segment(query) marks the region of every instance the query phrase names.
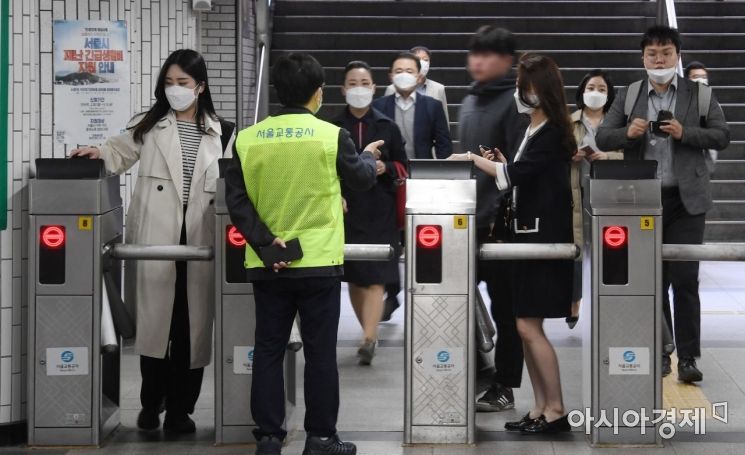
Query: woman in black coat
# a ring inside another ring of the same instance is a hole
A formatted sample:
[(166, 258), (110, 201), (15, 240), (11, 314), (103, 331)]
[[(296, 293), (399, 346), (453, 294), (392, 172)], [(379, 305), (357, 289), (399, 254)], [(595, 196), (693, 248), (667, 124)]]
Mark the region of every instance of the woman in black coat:
[[(406, 165), (407, 159), (401, 134), (395, 122), (370, 106), (375, 89), (370, 68), (365, 62), (353, 61), (345, 69), (345, 79), (342, 92), (347, 101), (347, 108), (331, 122), (349, 131), (360, 152), (366, 144), (381, 140), (385, 143), (380, 149), (382, 154), (377, 163), (377, 184), (368, 191), (356, 191), (346, 187), (342, 180), (342, 192), (345, 202), (345, 243), (378, 244), (390, 244), (396, 251), (400, 250), (396, 213), (396, 182), (398, 175), (394, 161)], [(372, 360), (377, 342), (377, 329), (383, 313), (385, 284), (399, 282), (398, 253), (394, 259), (386, 262), (361, 261), (346, 262), (344, 280), (349, 283), (350, 300), (364, 332), (362, 342), (358, 352), (361, 364), (369, 365)]]
[[(518, 63), (518, 88), (514, 94), (518, 111), (530, 115), (531, 122), (513, 162), (509, 164), (499, 150), (483, 151), (487, 158), (468, 152), (453, 159), (472, 159), (478, 167), (495, 178), (496, 185), (502, 191), (511, 189), (512, 216), (509, 221), (510, 241), (518, 243), (573, 243), (572, 218), (572, 199), (570, 183), (570, 164), (576, 145), (566, 104), (561, 76), (557, 66), (550, 58), (535, 54), (525, 54)], [(548, 318), (566, 318), (571, 312), (573, 264), (571, 260), (515, 261), (512, 266), (511, 281), (511, 296), (535, 398), (535, 406), (520, 422), (507, 422), (506, 429), (531, 433), (548, 433), (570, 431), (562, 396), (558, 360), (555, 352), (543, 329), (543, 319)]]

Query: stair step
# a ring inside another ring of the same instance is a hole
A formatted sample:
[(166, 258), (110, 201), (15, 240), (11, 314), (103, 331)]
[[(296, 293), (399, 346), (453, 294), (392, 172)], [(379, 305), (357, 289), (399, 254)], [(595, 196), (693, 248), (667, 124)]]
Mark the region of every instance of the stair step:
[(676, 9), (676, 15), (679, 17), (704, 16), (717, 16), (721, 17), (728, 16), (745, 16), (745, 2), (739, 1), (725, 1), (707, 2), (703, 1), (691, 2), (683, 2), (679, 1), (675, 3)]
[(745, 200), (734, 200), (730, 201), (726, 200), (714, 200), (714, 206), (707, 214), (707, 220), (715, 221), (716, 220), (745, 220)]
[[(440, 54), (434, 51), (432, 57), (433, 66), (429, 74), (430, 78), (447, 86), (462, 86), (469, 85), (472, 81), (468, 73), (461, 67), (441, 67)], [(710, 77), (716, 91), (719, 86), (735, 85), (745, 83), (745, 67), (741, 68), (710, 68)], [(615, 86), (619, 87), (627, 85), (646, 76), (644, 70), (638, 66), (630, 68), (612, 68), (608, 70)], [(583, 67), (579, 68), (562, 68), (562, 74), (565, 84), (572, 85), (578, 85), (586, 74), (595, 68)], [(336, 85), (342, 85), (344, 76), (344, 66), (327, 66), (325, 70), (327, 84)], [(388, 85), (389, 65), (372, 67), (373, 77), (378, 85)], [(724, 108), (742, 109), (742, 117), (745, 118), (745, 100), (743, 105), (725, 105)], [(730, 114), (725, 112), (729, 119)], [(393, 58), (393, 53), (389, 58)]]
[(712, 196), (714, 200), (745, 200), (745, 180), (739, 179), (737, 180), (715, 180), (711, 182)]
[[(655, 23), (654, 18), (641, 16), (620, 17), (572, 16), (543, 17), (537, 18), (495, 16), (491, 17), (477, 16), (451, 17), (408, 17), (404, 19), (400, 17), (380, 14), (375, 16), (356, 15), (352, 16), (275, 16), (274, 25), (278, 30), (289, 30), (297, 32), (350, 32), (363, 33), (367, 32), (390, 33), (406, 33), (415, 30), (420, 33), (430, 33), (473, 32), (486, 23), (495, 24), (508, 29), (515, 33), (560, 33), (566, 31), (568, 21), (576, 32), (616, 33), (636, 32), (640, 35), (647, 28)], [(725, 33), (731, 30), (720, 30)], [(736, 28), (732, 32), (740, 31)], [(387, 11), (379, 11), (383, 14)]]
[[(279, 48), (275, 45), (271, 53), (272, 59), (283, 53), (297, 51), (310, 52), (325, 66), (345, 66), (349, 61), (361, 59), (373, 66), (382, 67), (388, 67), (392, 58), (403, 49), (409, 48), (404, 43), (388, 49), (353, 49), (348, 46), (343, 46), (331, 49), (308, 49), (302, 42), (301, 45), (287, 48)], [(589, 62), (593, 62), (598, 68), (612, 68), (616, 67), (631, 68), (641, 66), (640, 54), (639, 50), (618, 50), (614, 51), (592, 50), (543, 50), (537, 48), (533, 51), (540, 52), (553, 58), (561, 68), (586, 68)], [(712, 68), (731, 67), (745, 67), (745, 51), (721, 51), (717, 50), (699, 51), (685, 51), (686, 61), (698, 60), (703, 61)], [(437, 60), (436, 66), (441, 67), (463, 68), (468, 54), (464, 49), (454, 50), (441, 50), (433, 47)], [(422, 42), (416, 42), (412, 45), (427, 44)], [(521, 52), (526, 48), (520, 46)]]
[[(406, 49), (422, 44), (434, 49), (443, 50), (461, 50), (466, 48), (472, 33), (402, 33), (312, 32), (279, 32), (273, 34), (273, 46), (281, 48), (290, 48), (302, 46), (308, 49), (363, 49), (371, 46)], [(620, 34), (574, 33), (568, 35), (564, 33), (532, 33), (528, 34), (514, 33), (519, 47), (531, 49), (627, 50), (638, 48), (640, 37), (638, 32)], [(689, 34), (685, 34), (685, 50), (717, 49), (722, 50), (740, 50), (744, 48), (745, 34)], [(567, 21), (567, 27), (571, 28), (571, 21)]]
[(740, 160), (745, 159), (745, 141), (731, 141), (729, 146), (725, 150), (719, 151), (718, 155), (719, 159), (726, 160), (738, 159)]
[[(745, 102), (745, 89), (742, 87), (719, 87), (717, 90), (717, 95), (720, 101), (727, 103), (727, 102), (740, 101)], [(334, 84), (326, 84), (324, 91), (324, 102), (331, 103), (344, 103), (344, 99), (341, 94), (341, 89), (340, 85)], [(446, 94), (448, 99), (457, 102), (462, 99), (468, 94), (469, 86), (450, 86), (446, 87)], [(732, 140), (745, 140), (745, 126), (740, 122), (731, 122)], [(566, 86), (566, 94), (568, 102), (574, 102), (577, 86)], [(387, 85), (385, 80), (382, 80), (383, 84), (378, 84), (377, 89), (376, 96), (382, 96)]]
[(741, 242), (745, 241), (745, 221), (722, 222), (716, 221), (708, 221), (707, 219), (704, 238), (705, 242)]
[[(465, 11), (472, 15), (487, 16), (495, 16), (499, 15), (532, 17), (565, 15), (569, 12), (587, 9), (586, 2), (497, 1), (493, 2), (446, 1), (440, 2), (434, 7), (429, 2), (411, 1), (383, 2), (379, 1), (338, 1), (310, 2), (281, 1), (277, 3), (275, 12), (276, 16), (300, 16), (317, 15), (350, 16), (358, 15), (375, 16), (380, 14), (383, 9), (387, 15), (398, 16), (402, 18), (421, 16), (449, 17), (463, 15)], [(592, 14), (600, 16), (632, 16), (641, 15), (651, 17), (656, 16), (656, 5), (652, 2), (643, 1), (633, 2), (598, 1), (592, 3)], [(570, 6), (571, 3), (577, 3), (576, 7)]]
[[(277, 29), (301, 32), (350, 31), (362, 32), (369, 31), (396, 33), (415, 31), (437, 33), (473, 31), (485, 23), (495, 24), (508, 29), (515, 33), (538, 32), (567, 32), (567, 21), (571, 22), (572, 30), (579, 32), (618, 33), (642, 32), (655, 23), (654, 17), (644, 16), (611, 16), (601, 17), (593, 15), (551, 16), (530, 18), (522, 16), (513, 17), (501, 15), (494, 16), (468, 15), (468, 11), (461, 12), (459, 16), (443, 17), (413, 16), (403, 20), (398, 16), (386, 14), (388, 11), (378, 11), (376, 15), (330, 16), (275, 16), (274, 25)], [(694, 30), (699, 33), (732, 33), (743, 32), (742, 24), (745, 17), (678, 17), (678, 27), (683, 32)]]
[(731, 140), (741, 141), (745, 139), (745, 122), (728, 122), (731, 136)]

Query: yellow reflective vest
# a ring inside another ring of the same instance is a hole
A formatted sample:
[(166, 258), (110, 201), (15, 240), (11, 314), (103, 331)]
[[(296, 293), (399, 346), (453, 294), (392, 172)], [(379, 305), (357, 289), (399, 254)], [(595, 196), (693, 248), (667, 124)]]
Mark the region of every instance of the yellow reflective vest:
[[(343, 265), (344, 231), (340, 184), (336, 166), (340, 128), (318, 119), (310, 114), (289, 114), (269, 118), (240, 132), (235, 140), (235, 148), (241, 163), (247, 193), (260, 218), (274, 235), (286, 241), (299, 237), (303, 253), (303, 259), (291, 262), (291, 268), (325, 267)], [(263, 263), (252, 248), (246, 247), (245, 268), (264, 268)]]

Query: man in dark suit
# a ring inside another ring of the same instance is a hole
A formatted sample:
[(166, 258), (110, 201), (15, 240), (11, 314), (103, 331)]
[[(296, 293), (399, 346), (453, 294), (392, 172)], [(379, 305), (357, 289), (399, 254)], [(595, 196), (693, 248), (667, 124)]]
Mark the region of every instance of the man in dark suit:
[[(645, 159), (658, 161), (658, 177), (662, 183), (663, 225), (663, 243), (703, 244), (706, 212), (712, 207), (709, 171), (707, 165), (708, 149), (724, 149), (729, 143), (730, 135), (723, 112), (716, 98), (711, 95), (708, 109), (698, 110), (699, 90), (704, 90), (701, 85), (678, 76), (676, 72), (682, 41), (677, 30), (664, 26), (654, 26), (647, 31), (641, 43), (643, 61), (649, 78), (640, 82), (640, 89), (632, 90), (638, 83), (633, 84), (616, 98), (599, 129), (596, 138), (597, 146), (603, 150), (623, 149), (625, 159)], [(699, 382), (703, 377), (694, 360), (700, 356), (700, 302), (698, 290), (698, 262), (666, 262), (663, 266), (663, 307), (668, 325), (673, 329), (668, 290), (672, 284), (674, 296), (674, 335), (679, 358), (678, 379), (684, 382)], [(658, 133), (652, 132), (649, 122), (668, 117)], [(663, 377), (671, 372), (670, 356), (663, 357)], [(626, 99), (629, 92), (638, 94), (632, 108), (627, 107)]]
[(425, 159), (433, 159), (433, 147), (435, 158), (443, 159), (449, 157), (452, 152), (452, 143), (447, 122), (441, 103), (435, 99), (416, 92), (417, 82), (421, 68), (421, 62), (416, 55), (409, 53), (400, 53), (391, 64), (390, 77), (396, 90), (394, 94), (377, 99), (373, 103), (373, 107), (395, 121), (399, 128), (405, 141), (405, 147), (408, 158)]

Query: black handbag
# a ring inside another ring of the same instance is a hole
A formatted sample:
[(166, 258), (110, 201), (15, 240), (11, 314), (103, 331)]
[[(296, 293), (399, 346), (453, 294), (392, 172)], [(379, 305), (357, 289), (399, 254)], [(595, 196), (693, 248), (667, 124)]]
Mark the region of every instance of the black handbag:
[(511, 234), (511, 227), (514, 214), (512, 208), (512, 195), (510, 191), (501, 197), (499, 203), (491, 236), (493, 240), (505, 242), (510, 240)]

